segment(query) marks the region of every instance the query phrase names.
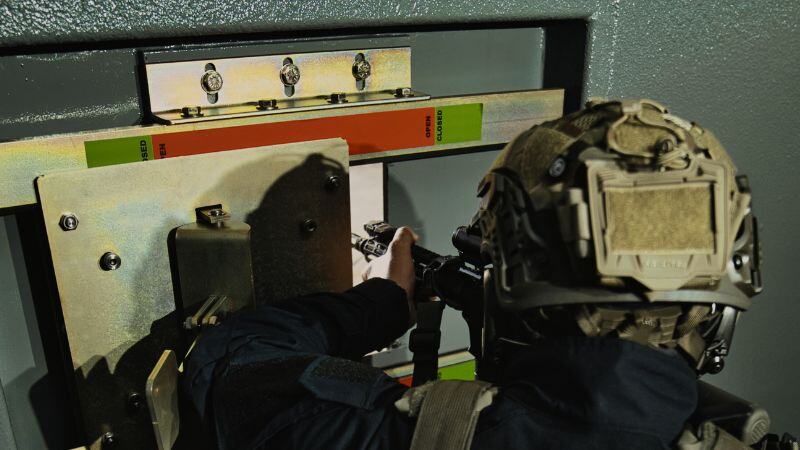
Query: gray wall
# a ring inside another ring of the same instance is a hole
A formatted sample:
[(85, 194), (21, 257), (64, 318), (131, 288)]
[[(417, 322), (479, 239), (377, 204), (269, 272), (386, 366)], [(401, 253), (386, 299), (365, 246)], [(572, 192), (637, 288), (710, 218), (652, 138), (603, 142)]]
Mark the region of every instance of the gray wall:
[[(775, 430), (800, 432), (800, 384), (795, 381), (800, 367), (800, 327), (795, 325), (800, 312), (795, 279), (796, 256), (800, 251), (795, 234), (800, 222), (797, 194), (800, 190), (799, 164), (794, 156), (800, 122), (795, 108), (800, 101), (800, 67), (795, 60), (800, 53), (800, 2), (792, 0), (737, 1), (551, 0), (484, 0), (479, 2), (360, 0), (305, 1), (213, 0), (184, 1), (128, 0), (105, 2), (8, 0), (0, 4), (0, 51), (8, 55), (42, 52), (37, 58), (63, 58), (53, 44), (76, 43), (72, 50), (84, 50), (80, 64), (101, 75), (126, 72), (124, 85), (129, 85), (135, 60), (131, 51), (102, 49), (137, 45), (145, 37), (148, 45), (172, 44), (193, 37), (250, 33), (240, 39), (257, 39), (268, 33), (296, 33), (308, 30), (349, 33), (386, 27), (424, 24), (444, 26), (481, 22), (516, 22), (561, 18), (586, 18), (591, 24), (584, 96), (650, 97), (665, 102), (675, 113), (698, 121), (715, 132), (751, 179), (765, 247), (765, 291), (741, 322), (727, 369), (712, 381), (766, 407), (773, 414)], [(94, 125), (120, 126), (137, 122), (140, 109), (138, 96), (121, 88), (105, 97), (107, 105), (70, 109), (65, 119), (77, 121), (88, 117)], [(28, 92), (35, 92), (37, 84), (31, 81), (10, 91), (0, 87), (0, 100), (6, 105), (24, 101)], [(25, 62), (12, 55), (0, 64), (0, 73), (4, 74)], [(95, 63), (118, 51), (123, 52), (126, 65)], [(0, 295), (1, 302), (15, 301), (3, 285)], [(40, 123), (56, 124), (63, 119), (57, 115)], [(38, 127), (32, 133), (47, 134), (48, 127)], [(1, 123), (0, 141), (6, 128), (15, 124)]]
[(35, 408), (35, 404), (41, 407), (43, 381), (47, 373), (33, 302), (31, 296), (16, 223), (11, 216), (0, 217), (0, 300), (0, 448), (16, 448), (4, 445), (4, 440), (17, 443), (20, 448), (46, 448), (44, 437), (44, 428), (58, 422), (46, 414), (47, 408)]

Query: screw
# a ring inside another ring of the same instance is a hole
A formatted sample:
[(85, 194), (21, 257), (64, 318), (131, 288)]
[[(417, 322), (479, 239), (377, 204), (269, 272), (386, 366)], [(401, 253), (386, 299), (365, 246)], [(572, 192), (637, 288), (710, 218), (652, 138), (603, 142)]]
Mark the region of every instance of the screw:
[(299, 81), (301, 74), (298, 66), (290, 62), (283, 65), (280, 71), (280, 77), (282, 81), (285, 86), (292, 86), (296, 85)]
[(209, 215), (216, 217), (218, 217), (224, 215), (224, 211), (221, 209), (213, 209), (209, 211)]
[(70, 213), (66, 213), (61, 216), (59, 223), (60, 227), (65, 231), (70, 231), (75, 230), (78, 226), (79, 222), (77, 218), (74, 214)]
[(101, 268), (106, 271), (110, 271), (118, 269), (121, 265), (121, 260), (120, 256), (112, 252), (107, 252), (101, 256), (100, 263)]
[(564, 172), (566, 168), (566, 162), (563, 157), (557, 157), (550, 166), (548, 170), (548, 173), (551, 177), (556, 178), (560, 177)]
[(371, 66), (369, 62), (363, 59), (355, 61), (352, 67), (352, 73), (356, 80), (363, 81), (367, 79), (371, 74)]
[(401, 88), (397, 88), (395, 91), (395, 97), (402, 98), (407, 98), (415, 96), (411, 88), (407, 87), (403, 87)]
[(664, 139), (656, 144), (656, 148), (658, 153), (661, 154), (665, 154), (669, 152), (673, 149), (674, 143), (669, 139)]
[(201, 107), (197, 106), (186, 106), (181, 109), (181, 116), (186, 118), (191, 117), (199, 117), (203, 115)]
[(346, 98), (346, 93), (342, 92), (334, 92), (336, 93), (332, 93), (329, 99), (329, 103), (334, 104), (338, 104), (347, 103), (348, 101)]
[(143, 407), (144, 403), (142, 396), (137, 392), (130, 392), (127, 399), (127, 404), (130, 411), (137, 411)]
[(311, 233), (314, 232), (317, 228), (317, 223), (315, 220), (311, 219), (307, 219), (301, 223), (301, 230), (307, 233)]
[(220, 91), (223, 85), (223, 79), (220, 73), (213, 69), (211, 69), (206, 71), (203, 75), (201, 79), (201, 85), (204, 91), (209, 94), (214, 94)]
[(114, 433), (110, 432), (107, 432), (102, 436), (101, 441), (101, 447), (104, 449), (109, 449), (115, 447), (117, 443)]
[(263, 100), (259, 100), (257, 105), (257, 109), (262, 110), (273, 110), (278, 109), (277, 103), (277, 99), (261, 99)]
[(331, 175), (327, 180), (326, 185), (329, 189), (333, 190), (337, 188), (341, 185), (341, 179), (340, 177), (336, 175)]
[(744, 263), (742, 256), (739, 254), (735, 254), (733, 257), (733, 264), (735, 269), (737, 270), (741, 269)]

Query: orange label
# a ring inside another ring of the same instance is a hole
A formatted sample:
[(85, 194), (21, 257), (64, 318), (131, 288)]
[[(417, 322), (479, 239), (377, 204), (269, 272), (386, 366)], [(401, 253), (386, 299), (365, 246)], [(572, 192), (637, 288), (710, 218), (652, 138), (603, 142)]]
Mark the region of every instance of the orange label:
[(341, 137), (348, 142), (351, 155), (421, 147), (434, 145), (432, 124), (435, 108), (416, 109), (384, 112), (270, 123), (224, 128), (152, 135), (154, 154), (156, 159), (254, 147)]

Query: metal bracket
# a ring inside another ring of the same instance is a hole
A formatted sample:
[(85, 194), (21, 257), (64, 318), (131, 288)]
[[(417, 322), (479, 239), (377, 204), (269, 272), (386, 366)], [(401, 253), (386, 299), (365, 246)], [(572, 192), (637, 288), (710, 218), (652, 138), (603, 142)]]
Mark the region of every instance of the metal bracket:
[(183, 312), (186, 316), (183, 323), (186, 330), (197, 330), (216, 325), (226, 314), (255, 304), (250, 246), (250, 226), (245, 223), (230, 220), (230, 214), (219, 205), (196, 208), (197, 222), (178, 227), (175, 231), (175, 246)]
[(225, 118), (242, 117), (367, 105), (427, 100), (431, 96), (411, 90), (411, 51), (409, 47), (291, 54), (146, 64), (146, 69), (150, 109), (154, 116), (168, 123), (185, 123)]

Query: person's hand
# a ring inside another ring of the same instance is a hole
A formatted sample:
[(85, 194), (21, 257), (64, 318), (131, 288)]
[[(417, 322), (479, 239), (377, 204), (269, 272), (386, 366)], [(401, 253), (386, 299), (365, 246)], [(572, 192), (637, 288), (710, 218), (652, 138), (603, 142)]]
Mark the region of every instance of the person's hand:
[(384, 278), (394, 282), (403, 289), (406, 293), (409, 306), (410, 324), (416, 323), (416, 311), (414, 305), (414, 292), (415, 278), (411, 247), (419, 238), (409, 227), (402, 227), (397, 230), (393, 239), (389, 245), (385, 255), (371, 260), (362, 274), (363, 281), (374, 278)]

